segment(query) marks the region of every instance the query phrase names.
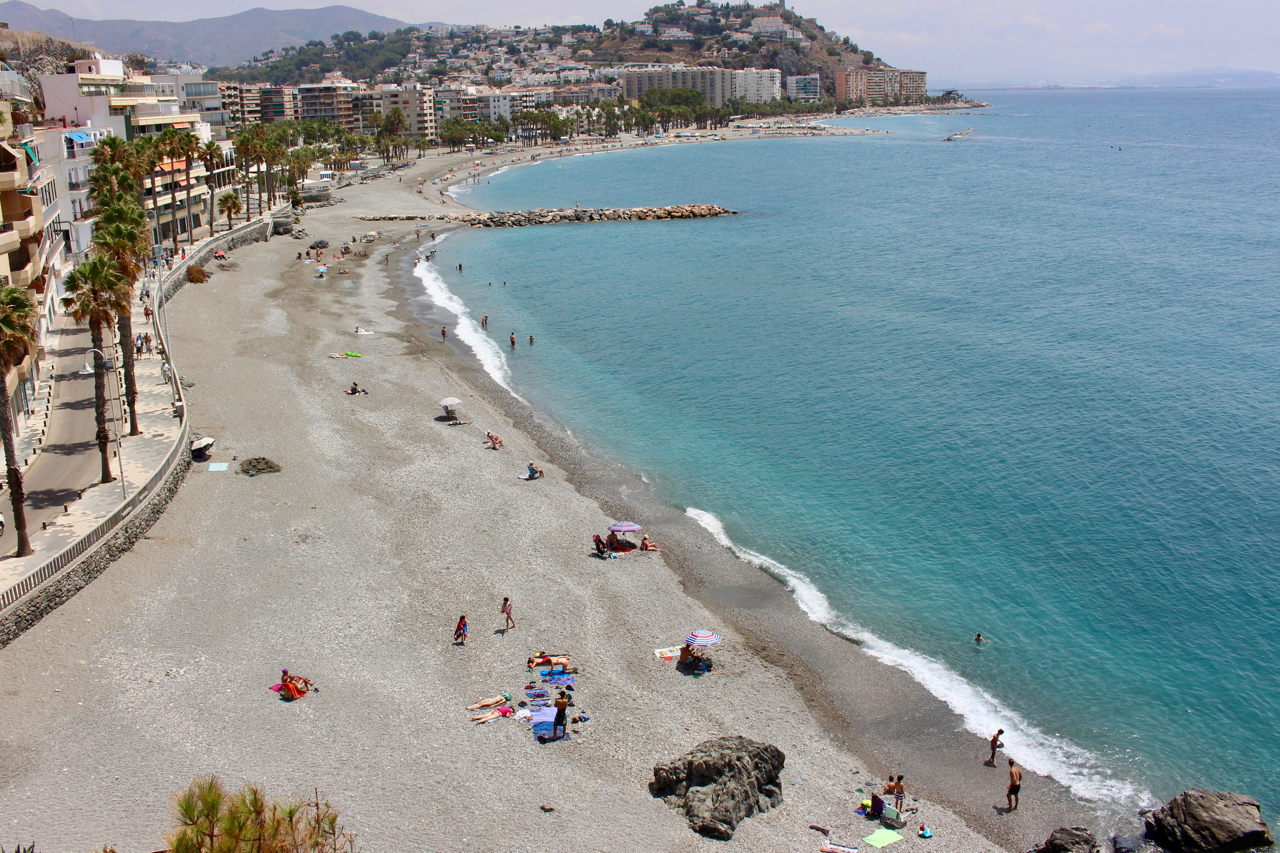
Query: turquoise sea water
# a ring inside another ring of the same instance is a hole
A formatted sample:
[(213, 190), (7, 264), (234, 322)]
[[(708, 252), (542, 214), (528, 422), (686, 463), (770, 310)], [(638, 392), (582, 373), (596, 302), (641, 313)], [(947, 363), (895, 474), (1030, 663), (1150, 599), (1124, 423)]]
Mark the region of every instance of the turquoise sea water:
[[(1280, 92), (1167, 92), (993, 93), (989, 114), (859, 120), (892, 136), (715, 143), (571, 158), (512, 169), (463, 196), (473, 206), (497, 209), (713, 202), (744, 211), (739, 217), (676, 223), (616, 223), (460, 233), (441, 243), (438, 270), (418, 269), (434, 300), (464, 315), (459, 331), (492, 373), (599, 451), (628, 464), (745, 557), (785, 578), (810, 614), (866, 641), (870, 652), (911, 672), (985, 737), (1003, 725), (1010, 754), (1097, 800), (1134, 803), (1199, 785), (1254, 794), (1273, 817), (1280, 802), (1280, 287)], [(941, 138), (969, 127), (974, 134), (951, 144)], [(487, 335), (471, 322), (490, 315)]]

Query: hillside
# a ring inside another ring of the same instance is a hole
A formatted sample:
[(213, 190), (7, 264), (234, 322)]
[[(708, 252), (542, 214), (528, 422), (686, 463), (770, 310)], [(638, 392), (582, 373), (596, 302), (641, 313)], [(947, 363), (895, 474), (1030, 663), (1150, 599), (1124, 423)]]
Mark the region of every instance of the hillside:
[(335, 5), (316, 9), (272, 10), (258, 8), (225, 17), (182, 22), (73, 19), (62, 12), (41, 9), (21, 0), (0, 3), (0, 20), (6, 21), (12, 29), (41, 32), (58, 38), (86, 42), (109, 54), (141, 53), (163, 60), (191, 61), (206, 65), (235, 65), (265, 51), (315, 40), (327, 40), (332, 34), (350, 31), (391, 31), (405, 27), (406, 23), (346, 6)]
[(41, 33), (9, 29), (0, 31), (0, 57), (24, 78), (37, 102), (43, 101), (39, 81), (40, 75), (64, 72), (68, 59), (77, 56), (86, 56), (94, 49), (88, 45), (71, 42)]

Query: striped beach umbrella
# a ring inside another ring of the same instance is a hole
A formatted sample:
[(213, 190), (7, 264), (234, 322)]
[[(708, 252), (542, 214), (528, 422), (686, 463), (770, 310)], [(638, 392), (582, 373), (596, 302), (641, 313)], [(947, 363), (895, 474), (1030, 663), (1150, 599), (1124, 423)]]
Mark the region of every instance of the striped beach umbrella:
[(639, 532), (644, 529), (642, 526), (632, 521), (619, 521), (609, 526), (607, 529), (612, 532), (623, 533)]
[(693, 646), (710, 646), (719, 644), (721, 641), (720, 637), (713, 631), (707, 630), (694, 630), (686, 636), (686, 643)]

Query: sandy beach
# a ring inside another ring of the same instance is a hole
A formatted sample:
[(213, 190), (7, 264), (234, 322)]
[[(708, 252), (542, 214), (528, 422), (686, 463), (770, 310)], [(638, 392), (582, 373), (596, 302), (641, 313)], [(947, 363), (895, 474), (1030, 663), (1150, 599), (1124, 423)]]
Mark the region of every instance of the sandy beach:
[[(411, 271), (417, 244), (409, 222), (368, 247), (368, 257), (334, 263), (323, 281), (294, 256), (318, 236), (337, 246), (372, 227), (354, 216), (459, 210), (416, 186), (466, 162), (501, 168), (503, 156), (429, 156), (400, 175), (338, 190), (346, 202), (306, 214), (307, 241), (279, 237), (235, 252), (203, 285), (189, 285), (171, 305), (169, 320), (177, 369), (187, 380), (193, 429), (219, 438), (214, 462), (266, 455), (284, 470), (252, 478), (196, 465), (166, 513), (145, 538), (92, 585), (1, 652), (0, 825), (6, 836), (51, 852), (113, 845), (122, 853), (162, 849), (170, 795), (201, 773), (260, 783), (275, 797), (321, 790), (366, 850), (541, 850), (552, 842), (590, 851), (818, 850), (817, 822), (856, 847), (876, 827), (852, 811), (890, 772), (905, 774), (909, 805), (919, 808), (894, 851), (1027, 850), (1060, 824), (1096, 825), (1096, 819), (1057, 784), (1028, 772), (1019, 811), (1003, 814), (1006, 769), (983, 766), (987, 746), (921, 686), (805, 617), (781, 583), (740, 561), (676, 508), (623, 496), (622, 477), (493, 383), (468, 355), (439, 340), (452, 316), (431, 305)], [(785, 751), (784, 806), (745, 821), (728, 843), (701, 838), (648, 790), (654, 766), (709, 738), (729, 733), (773, 744)], [(577, 667), (576, 705), (590, 717), (565, 741), (540, 744), (525, 723), (504, 719), (473, 727), (464, 706), (530, 682), (525, 657), (539, 650), (570, 653)], [(601, 562), (590, 555), (590, 537), (618, 518), (635, 516), (667, 551)], [(694, 680), (653, 656), (695, 628), (714, 628), (723, 635), (713, 674)], [(283, 666), (312, 678), (322, 691), (288, 705), (269, 690)], [(438, 421), (445, 396), (461, 397), (461, 427)], [(472, 626), (465, 647), (450, 642), (461, 613)], [(531, 459), (549, 475), (532, 483), (516, 477)], [(502, 597), (512, 598), (516, 628), (503, 633)], [(505, 450), (487, 448), (486, 429), (503, 437)], [(926, 842), (911, 830), (923, 822), (935, 831)], [(354, 398), (343, 393), (354, 381), (370, 393)], [(445, 239), (435, 262), (450, 263)]]

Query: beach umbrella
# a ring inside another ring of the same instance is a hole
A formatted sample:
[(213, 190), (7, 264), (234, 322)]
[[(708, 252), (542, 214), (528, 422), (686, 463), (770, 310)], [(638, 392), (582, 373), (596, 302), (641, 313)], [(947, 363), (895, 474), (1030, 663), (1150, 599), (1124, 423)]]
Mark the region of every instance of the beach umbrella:
[(455, 397), (447, 397), (438, 402), (443, 407), (450, 407), (462, 404), (462, 401)]
[(644, 529), (641, 525), (631, 521), (620, 521), (611, 525), (607, 528), (610, 532), (625, 533), (638, 532)]
[(317, 268), (317, 272), (323, 273), (328, 271), (328, 268), (326, 266), (322, 266)]
[(685, 637), (687, 643), (692, 646), (710, 646), (719, 644), (721, 641), (720, 637), (714, 632), (709, 630), (694, 630)]

